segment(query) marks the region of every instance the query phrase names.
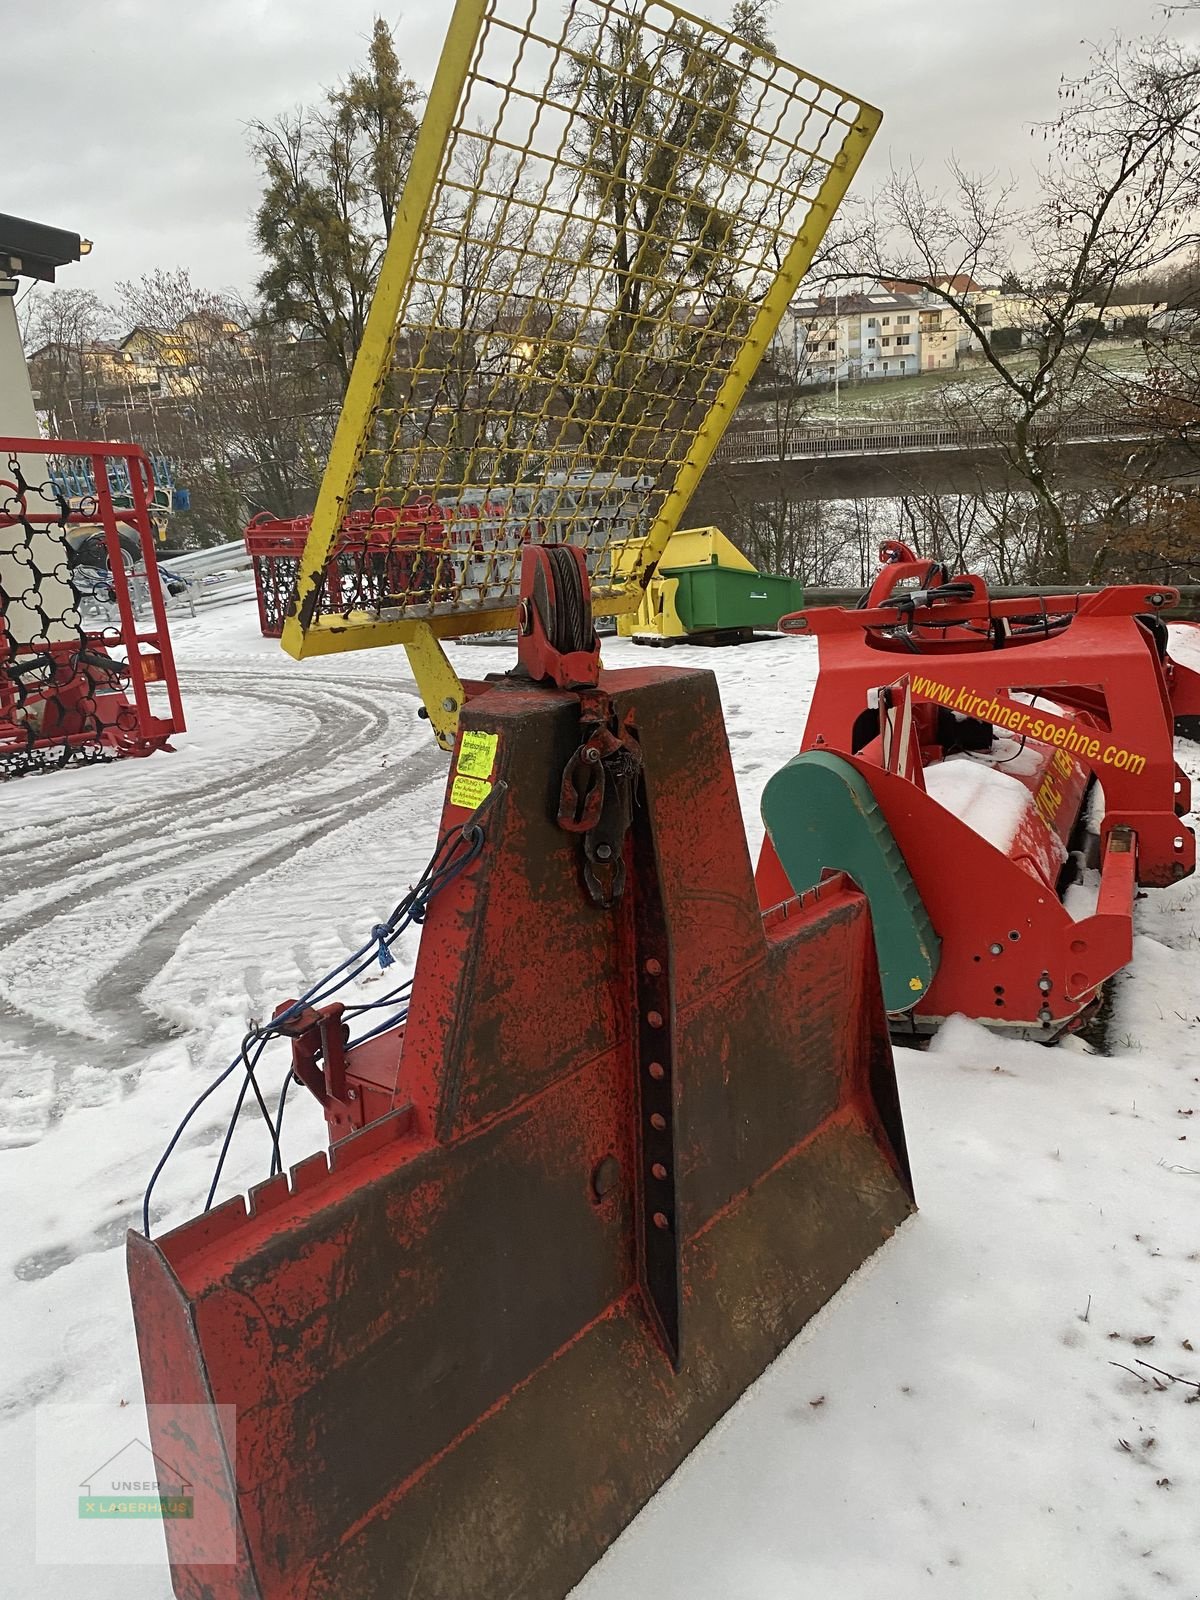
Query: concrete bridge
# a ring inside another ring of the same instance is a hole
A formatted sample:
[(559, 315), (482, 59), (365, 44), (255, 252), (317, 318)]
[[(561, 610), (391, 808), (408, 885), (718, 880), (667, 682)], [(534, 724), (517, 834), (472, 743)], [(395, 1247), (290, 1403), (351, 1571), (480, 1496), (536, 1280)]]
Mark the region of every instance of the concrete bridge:
[[(689, 509), (689, 519), (721, 522), (721, 514), (761, 485), (764, 494), (811, 500), (927, 494), (970, 494), (1020, 483), (1009, 461), (1015, 437), (1012, 425), (953, 424), (935, 421), (892, 421), (792, 427), (730, 427)], [(1164, 440), (1157, 431), (1122, 417), (1075, 418), (1045, 431), (1041, 440), (1055, 449), (1057, 478), (1071, 487), (1086, 487), (1123, 468), (1130, 455), (1158, 446), (1150, 481), (1200, 483), (1200, 434)]]

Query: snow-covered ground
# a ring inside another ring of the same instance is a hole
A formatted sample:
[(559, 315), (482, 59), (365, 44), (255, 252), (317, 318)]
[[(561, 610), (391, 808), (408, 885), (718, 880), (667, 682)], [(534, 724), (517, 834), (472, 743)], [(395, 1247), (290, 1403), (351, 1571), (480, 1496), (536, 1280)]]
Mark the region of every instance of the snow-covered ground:
[[(847, 1286), (702, 1445), (575, 1593), (579, 1600), (895, 1600), (929, 1596), (968, 1600), (1133, 1600), (1200, 1593), (1200, 1389), (1140, 1367), (1200, 1382), (1200, 897), (1193, 879), (1142, 900), (1135, 964), (1118, 984), (1108, 1057), (1001, 1040), (956, 1019), (927, 1053), (896, 1053), (920, 1212)], [(191, 730), (174, 755), (26, 780), (0, 788), (0, 1344), (0, 1594), (7, 1600), (169, 1600), (163, 1567), (82, 1569), (35, 1562), (34, 1408), (41, 1402), (119, 1405), (140, 1391), (121, 1247), (150, 1171), (184, 1108), (234, 1052), (245, 1025), (355, 949), (420, 871), (434, 842), (446, 762), (421, 721), (402, 651), (381, 651), (297, 665), (257, 635), (254, 607), (240, 604), (174, 627)], [(679, 648), (664, 660), (713, 668), (719, 675), (752, 851), (762, 835), (756, 809), (763, 782), (796, 748), (813, 683), (813, 645), (783, 638), (725, 652)], [(156, 1231), (182, 1220), (201, 1204), (234, 1090), (231, 1083), (166, 1170), (154, 1199)], [(247, 1117), (227, 1167), (226, 1193), (265, 1175), (263, 1130)], [(284, 1153), (293, 1162), (323, 1141), (316, 1105), (294, 1095)], [(456, 647), (464, 676), (509, 665), (509, 647)], [(648, 658), (616, 640), (604, 647), (611, 666)], [(1183, 745), (1185, 763), (1200, 777), (1200, 749)]]

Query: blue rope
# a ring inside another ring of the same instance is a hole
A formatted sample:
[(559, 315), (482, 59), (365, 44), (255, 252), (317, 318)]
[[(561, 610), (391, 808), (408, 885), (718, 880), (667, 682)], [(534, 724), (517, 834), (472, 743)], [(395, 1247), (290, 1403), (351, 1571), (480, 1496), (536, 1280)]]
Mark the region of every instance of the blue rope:
[[(311, 1006), (316, 1006), (353, 983), (376, 963), (381, 970), (396, 964), (390, 947), (411, 927), (423, 924), (431, 900), (480, 856), (486, 838), (483, 827), (470, 820), (464, 827), (450, 829), (443, 835), (422, 874), (385, 921), (374, 926), (369, 940), (316, 982), (285, 1009), (245, 1035), (239, 1054), (190, 1105), (152, 1172), (142, 1202), (143, 1233), (150, 1237), (150, 1200), (159, 1177), (199, 1108), (242, 1065), (245, 1075), (222, 1143), (204, 1209), (211, 1209), (247, 1094), (252, 1090), (271, 1139), (271, 1176), (283, 1170), (280, 1143), (288, 1090), (293, 1076), (290, 1070), (285, 1075), (274, 1116), (269, 1112), (255, 1073), (268, 1043), (282, 1036), (282, 1028)], [(343, 1015), (352, 1016), (400, 1003), (400, 1010), (352, 1042), (350, 1048), (385, 1033), (406, 1019), (413, 981), (411, 977), (380, 999), (348, 1006)]]
[(409, 1007), (405, 1007), (386, 1020), (352, 1041), (349, 1048), (355, 1047), (388, 1031), (407, 1019)]

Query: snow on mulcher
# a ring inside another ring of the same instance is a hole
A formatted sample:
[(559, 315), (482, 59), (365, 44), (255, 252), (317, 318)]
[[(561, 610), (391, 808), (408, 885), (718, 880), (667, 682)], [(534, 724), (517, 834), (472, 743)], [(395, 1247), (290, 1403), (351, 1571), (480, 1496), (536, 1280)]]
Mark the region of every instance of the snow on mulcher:
[[(715, 680), (709, 672), (601, 669), (593, 615), (632, 613), (880, 121), (872, 107), (669, 5), (458, 0), (283, 624), (283, 647), (297, 658), (386, 643), (405, 646), (437, 739), (452, 753), (439, 846), (419, 892), (374, 931), (381, 960), (405, 918), (425, 922), (406, 1013), (351, 1039), (335, 973), (254, 1032), (237, 1062), (275, 1134), (284, 1100), (270, 1113), (252, 1073), (268, 1033), (292, 1037), (292, 1073), (324, 1106), (331, 1148), (156, 1240), (130, 1235), (130, 1282), (154, 1446), (189, 1479), (195, 1514), (164, 1524), (177, 1595), (206, 1600), (561, 1598), (713, 1424), (914, 1207), (866, 897), (842, 874), (764, 911), (758, 904)], [(516, 669), (499, 681), (464, 685), (443, 653), (441, 637), (517, 628)], [(463, 362), (460, 251), (494, 308)], [(347, 518), (362, 510), (361, 550), (346, 564)], [(497, 228), (481, 226), (479, 196), (503, 201)]]
[[(956, 576), (889, 541), (880, 572), (860, 609), (813, 609), (782, 620), (783, 631), (816, 635), (821, 665), (799, 755), (768, 782), (761, 802), (767, 832), (756, 877), (764, 905), (816, 885), (825, 871), (847, 870), (870, 896), (888, 1014), (899, 1033), (927, 1033), (952, 1012), (1049, 1041), (1081, 1023), (1098, 1005), (1104, 984), (1131, 959), (1135, 887), (1172, 884), (1195, 869), (1195, 838), (1180, 818), (1190, 810), (1190, 781), (1174, 759), (1173, 718), (1200, 710), (1200, 676), (1168, 654), (1162, 611), (1179, 600), (1174, 589), (1134, 585), (1066, 595), (993, 599), (978, 576)], [(1091, 914), (1074, 915), (1063, 900), (1090, 856), (1098, 851), (1099, 889)]]

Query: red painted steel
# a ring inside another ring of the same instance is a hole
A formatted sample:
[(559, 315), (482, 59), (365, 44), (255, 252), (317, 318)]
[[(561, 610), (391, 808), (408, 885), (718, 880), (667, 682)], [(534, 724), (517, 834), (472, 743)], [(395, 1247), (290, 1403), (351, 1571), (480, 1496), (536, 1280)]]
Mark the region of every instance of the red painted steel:
[(599, 680), (600, 648), (586, 597), (589, 591), (585, 551), (562, 544), (530, 548), (522, 561), (518, 613), (518, 670), (535, 681), (548, 681), (563, 689), (594, 687)]
[[(169, 747), (168, 739), (186, 726), (170, 638), (150, 516), (154, 482), (151, 464), (142, 447), (89, 441), (61, 441), (0, 437), (0, 460), (45, 458), (49, 477), (55, 456), (87, 460), (96, 488), (95, 496), (53, 512), (33, 509), (8, 480), (0, 501), (0, 536), (18, 529), (63, 531), (100, 524), (110, 570), (105, 575), (118, 610), (119, 627), (84, 627), (79, 617), (77, 592), (70, 615), (50, 618), (72, 637), (19, 642), (3, 625), (4, 596), (0, 593), (0, 761), (45, 751), (92, 747), (123, 756), (143, 756)], [(136, 535), (151, 611), (151, 625), (140, 625), (135, 615), (121, 533)], [(109, 464), (117, 466), (130, 485), (132, 507), (118, 510), (114, 505), (109, 476)], [(167, 716), (151, 702), (147, 685), (160, 683), (166, 691)], [(66, 566), (54, 578), (60, 588), (73, 588)]]
[(842, 876), (760, 911), (713, 675), (647, 668), (599, 675), (613, 723), (637, 743), (637, 799), (623, 843), (625, 889), (603, 904), (588, 890), (581, 835), (559, 825), (561, 775), (580, 744), (581, 696), (514, 678), (488, 686), (465, 706), (443, 814), (443, 829), (472, 820), (454, 796), (461, 761), (491, 793), (481, 854), (429, 904), (406, 1026), (339, 1055), (337, 1100), (366, 1108), (357, 1134), (329, 1115), (333, 1149), (156, 1241), (130, 1235), (130, 1274), (146, 1395), (155, 1405), (208, 1400), (237, 1407), (236, 1438), (211, 1425), (170, 1441), (178, 1471), (237, 1510), (238, 1562), (227, 1569), (199, 1565), (191, 1526), (165, 1524), (177, 1595), (192, 1600), (392, 1600), (489, 1600), (516, 1593), (562, 1597), (730, 1404), (912, 1208), (911, 1189), (866, 901)]
[[(447, 522), (440, 508), (427, 499), (399, 508), (385, 506), (349, 513), (326, 570), (326, 593), (335, 609), (351, 598), (367, 605), (388, 592), (403, 592), (410, 584), (416, 563), (434, 558), (428, 553), (444, 545)], [(311, 528), (311, 515), (282, 520), (262, 512), (248, 524), (243, 537), (252, 560), (261, 630), (265, 637), (279, 637), (295, 588), (297, 566)]]
[[(820, 672), (800, 747), (841, 753), (867, 777), (943, 945), (937, 975), (904, 1024), (925, 1030), (953, 1011), (1051, 1036), (1081, 1018), (1097, 999), (1101, 985), (1131, 958), (1133, 885), (1166, 885), (1194, 871), (1196, 842), (1181, 818), (1190, 808), (1190, 782), (1174, 760), (1169, 660), (1161, 659), (1152, 618), (1178, 596), (1160, 587), (1125, 586), (1085, 595), (993, 600), (978, 577), (945, 578), (899, 545), (892, 548), (862, 610), (816, 609), (783, 619), (783, 630), (817, 636)], [(1008, 741), (990, 754), (952, 751), (954, 762), (979, 761), (1025, 786), (1030, 796), (1007, 839), (997, 843), (926, 791), (954, 733), (946, 714), (986, 725)], [(1061, 871), (1093, 777), (1104, 792), (1100, 839), (1103, 872), (1098, 913), (1075, 922), (1059, 900)], [(911, 737), (919, 757), (921, 782), (886, 758), (884, 732), (872, 739), (862, 723), (883, 690), (911, 704)], [(756, 871), (763, 905), (792, 890), (768, 838)]]

